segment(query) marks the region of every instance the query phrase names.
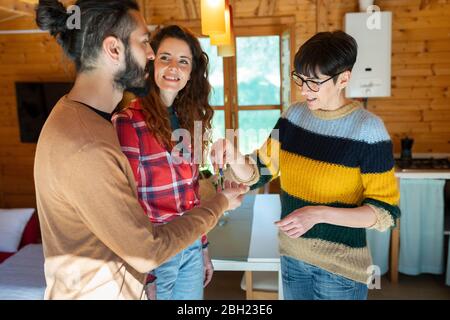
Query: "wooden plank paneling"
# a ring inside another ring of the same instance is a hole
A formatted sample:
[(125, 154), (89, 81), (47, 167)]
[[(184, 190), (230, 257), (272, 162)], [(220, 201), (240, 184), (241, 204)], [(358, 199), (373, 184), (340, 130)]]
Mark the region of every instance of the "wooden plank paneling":
[(392, 80), (392, 86), (398, 88), (402, 88), (415, 87), (413, 88), (422, 87), (436, 87), (440, 88), (448, 86), (450, 82), (450, 76), (446, 75), (440, 75), (438, 76), (394, 76)]
[(394, 41), (409, 41), (432, 40), (446, 40), (450, 39), (450, 28), (426, 28), (404, 29), (395, 29), (395, 27), (392, 31), (392, 37)]
[(438, 75), (450, 75), (450, 64), (446, 64), (434, 63), (432, 66), (432, 68), (433, 74)]
[(19, 0), (2, 0), (0, 3), (0, 10), (14, 14), (20, 14), (29, 16), (33, 16), (34, 12), (34, 4)]
[(424, 110), (423, 113), (424, 117), (424, 121), (431, 122), (441, 122), (450, 123), (450, 110)]
[(317, 23), (317, 32), (327, 31), (329, 27), (328, 16), (329, 18), (329, 8), (328, 4), (329, 2), (325, 0), (317, 0), (317, 10), (316, 14), (317, 18), (316, 17)]
[(431, 128), (431, 124), (428, 122), (391, 122), (385, 121), (385, 125), (388, 131), (392, 134), (401, 134), (406, 133), (410, 135), (412, 135), (416, 133), (428, 133), (432, 131)]
[[(0, 35), (0, 95), (2, 99), (0, 126), (0, 206), (7, 207), (35, 207), (33, 171), (35, 144), (21, 143), (16, 105), (15, 82), (20, 81), (66, 81), (73, 78), (74, 69), (63, 55), (61, 49), (52, 38), (45, 34), (24, 34), (22, 35)], [(33, 24), (26, 27), (32, 29)], [(22, 27), (20, 22), (18, 28)]]
[(394, 77), (397, 76), (430, 76), (434, 74), (433, 69), (433, 65), (431, 64), (424, 64), (420, 65), (416, 64), (413, 65), (409, 64), (393, 64), (392, 67), (392, 74)]
[(406, 113), (404, 112), (403, 114), (394, 109), (388, 111), (374, 110), (374, 113), (381, 117), (385, 122), (411, 123), (416, 122), (422, 122), (423, 120), (423, 116), (422, 111), (414, 110), (412, 110)]
[(430, 109), (435, 110), (450, 110), (450, 97), (447, 96), (446, 98), (435, 98), (430, 101)]
[(435, 133), (439, 133), (450, 134), (450, 126), (448, 122), (432, 122), (431, 125), (431, 132)]
[(430, 103), (430, 99), (399, 99), (383, 98), (385, 99), (378, 98), (368, 99), (368, 110), (376, 112), (379, 111), (392, 111), (401, 112), (418, 111), (427, 109), (431, 109)]

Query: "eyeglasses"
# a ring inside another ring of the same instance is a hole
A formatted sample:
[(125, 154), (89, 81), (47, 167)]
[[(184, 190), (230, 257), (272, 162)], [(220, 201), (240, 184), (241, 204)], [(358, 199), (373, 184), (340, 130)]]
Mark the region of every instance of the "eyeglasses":
[(314, 92), (318, 92), (320, 90), (320, 86), (324, 83), (332, 79), (338, 75), (346, 71), (346, 70), (340, 72), (335, 74), (327, 79), (321, 81), (307, 80), (302, 77), (294, 71), (292, 71), (291, 76), (293, 80), (296, 84), (297, 85), (302, 88), (303, 87), (303, 83), (306, 83), (307, 87), (312, 91)]

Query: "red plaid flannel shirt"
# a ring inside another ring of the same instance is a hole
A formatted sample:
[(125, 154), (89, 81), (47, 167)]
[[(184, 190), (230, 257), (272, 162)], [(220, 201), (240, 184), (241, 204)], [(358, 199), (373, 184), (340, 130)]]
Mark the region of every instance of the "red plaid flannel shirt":
[[(200, 204), (199, 193), (199, 172), (198, 165), (186, 160), (175, 162), (169, 151), (158, 142), (154, 135), (148, 129), (139, 99), (131, 101), (129, 108), (114, 115), (112, 121), (117, 132), (122, 151), (128, 158), (135, 176), (139, 200), (145, 212), (150, 219), (152, 223), (159, 224), (167, 223)], [(207, 238), (203, 234), (202, 239), (203, 246), (207, 246)]]

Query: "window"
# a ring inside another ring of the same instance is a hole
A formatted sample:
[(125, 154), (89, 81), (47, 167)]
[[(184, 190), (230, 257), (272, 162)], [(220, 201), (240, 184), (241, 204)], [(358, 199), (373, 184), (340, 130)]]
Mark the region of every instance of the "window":
[(290, 103), (290, 85), (290, 37), (285, 36), (286, 32), (282, 32), (280, 28), (250, 28), (253, 32), (249, 33), (249, 28), (236, 28), (236, 56), (228, 58), (218, 57), (216, 47), (210, 45), (209, 38), (200, 38), (201, 45), (210, 58), (209, 79), (213, 89), (209, 100), (215, 111), (213, 122), (213, 141), (225, 136), (225, 129), (239, 129), (239, 148), (242, 153), (247, 154), (260, 147), (267, 138), (280, 116), (282, 108)]
[(239, 148), (242, 154), (246, 154), (250, 153), (261, 146), (270, 134), (280, 116), (280, 110), (274, 109), (276, 110), (245, 110), (239, 111), (239, 118), (238, 127), (240, 131), (239, 138)]
[[(236, 38), (237, 93), (238, 127), (240, 129), (239, 136), (239, 148), (241, 152), (245, 154), (250, 153), (261, 146), (267, 138), (280, 115), (281, 106), (280, 91), (280, 38), (277, 34), (267, 36), (245, 36)], [(268, 110), (259, 109), (262, 107), (274, 109)]]
[(238, 106), (280, 105), (280, 53), (279, 36), (256, 36), (254, 37), (236, 37), (236, 44), (237, 74), (238, 94)]
[(211, 105), (215, 109), (212, 126), (213, 127), (212, 140), (213, 142), (220, 138), (225, 137), (225, 121), (224, 98), (224, 81), (223, 58), (217, 55), (217, 46), (210, 46), (209, 38), (200, 38), (199, 41), (204, 51), (208, 54), (209, 60), (209, 81), (212, 87), (211, 95), (209, 100)]
[(217, 55), (217, 46), (210, 46), (209, 38), (200, 38), (199, 40), (203, 50), (206, 52), (209, 58), (209, 81), (213, 89), (210, 99), (210, 104), (213, 106), (224, 106), (224, 83), (223, 62), (223, 58)]

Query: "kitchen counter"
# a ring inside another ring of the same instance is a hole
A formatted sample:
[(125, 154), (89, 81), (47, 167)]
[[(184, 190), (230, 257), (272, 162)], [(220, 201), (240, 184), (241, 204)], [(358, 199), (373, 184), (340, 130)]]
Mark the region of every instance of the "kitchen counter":
[(395, 175), (397, 178), (404, 179), (446, 179), (450, 180), (450, 170), (421, 170), (413, 169), (415, 170), (403, 169), (396, 169)]
[[(397, 166), (395, 168), (395, 177), (402, 179), (441, 179), (450, 180), (450, 169), (445, 168), (439, 169), (430, 169), (408, 168), (402, 169)], [(450, 158), (450, 154), (446, 153), (414, 153), (413, 156), (414, 159), (435, 159)], [(398, 159), (400, 156), (400, 154), (394, 154), (394, 158)]]

